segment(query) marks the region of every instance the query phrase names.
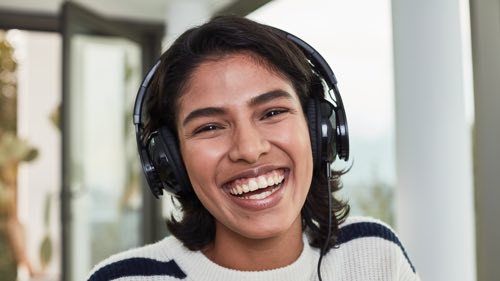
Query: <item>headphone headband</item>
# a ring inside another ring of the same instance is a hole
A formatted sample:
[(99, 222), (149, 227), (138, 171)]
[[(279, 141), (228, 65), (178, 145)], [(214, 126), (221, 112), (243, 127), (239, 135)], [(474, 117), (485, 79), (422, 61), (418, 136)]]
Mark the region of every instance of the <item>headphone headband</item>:
[(152, 79), (155, 73), (161, 62), (161, 60), (158, 60), (148, 72), (142, 82), (135, 100), (133, 114), (133, 122), (135, 126), (136, 130), (136, 134), (142, 134), (143, 125), (142, 120), (142, 109), (144, 101), (144, 98), (150, 85)]
[(331, 98), (336, 104), (334, 109), (336, 113), (336, 134), (338, 138), (336, 145), (337, 154), (340, 159), (347, 161), (349, 157), (349, 145), (347, 121), (345, 110), (341, 96), (337, 86), (337, 80), (333, 71), (322, 55), (318, 52), (310, 45), (298, 37), (277, 28), (276, 29), (284, 33), (289, 40), (299, 47), (312, 64), (315, 70), (317, 70), (326, 83), (329, 89), (333, 91), (335, 98), (331, 97), (331, 93), (329, 92)]

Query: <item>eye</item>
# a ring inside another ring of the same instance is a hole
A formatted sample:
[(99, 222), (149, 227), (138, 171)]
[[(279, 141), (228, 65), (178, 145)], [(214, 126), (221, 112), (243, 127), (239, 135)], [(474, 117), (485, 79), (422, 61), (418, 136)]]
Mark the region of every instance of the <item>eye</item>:
[(197, 135), (203, 133), (209, 132), (213, 132), (220, 129), (223, 129), (223, 127), (219, 125), (215, 124), (207, 124), (199, 127), (193, 131), (193, 135)]
[(284, 114), (289, 112), (289, 110), (284, 108), (277, 108), (273, 109), (266, 111), (262, 119), (272, 118), (276, 116)]

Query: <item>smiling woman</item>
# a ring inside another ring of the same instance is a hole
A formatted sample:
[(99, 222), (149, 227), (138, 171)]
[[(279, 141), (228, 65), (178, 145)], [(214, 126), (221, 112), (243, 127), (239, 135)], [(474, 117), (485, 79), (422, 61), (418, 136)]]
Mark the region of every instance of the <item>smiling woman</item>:
[[(289, 81), (272, 72), (247, 53), (223, 56), (220, 60), (206, 62), (198, 66), (191, 76), (191, 80), (179, 101), (177, 129), (181, 153), (194, 191), (203, 205), (216, 220), (215, 240), (205, 251), (216, 262), (227, 267), (248, 270), (269, 269), (289, 264), (299, 256), (303, 242), (295, 236), (301, 233), (300, 211), (306, 198), (312, 177), (312, 155), (307, 124), (298, 96)], [(279, 239), (282, 249), (276, 249), (277, 256), (257, 257), (244, 257), (256, 253), (249, 251), (234, 251), (224, 254), (228, 247), (232, 249), (239, 247), (251, 249), (260, 243), (268, 243), (269, 239)], [(183, 122), (191, 113), (201, 109), (215, 108), (219, 110)], [(249, 263), (244, 260), (250, 259), (260, 261)], [(278, 186), (273, 184), (276, 176)]]
[[(349, 204), (335, 198), (332, 193), (340, 189), (341, 172), (331, 171), (330, 164), (336, 158), (348, 160), (348, 137), (344, 110), (333, 73), (321, 56), (303, 41), (282, 31), (239, 17), (218, 17), (203, 25), (189, 30), (179, 37), (145, 78), (138, 95), (134, 112), (139, 151), (148, 183), (155, 196), (160, 196), (164, 189), (175, 196), (183, 213), (180, 219), (170, 218), (167, 224), (172, 235), (155, 244), (116, 255), (97, 265), (89, 276), (89, 280), (156, 280), (192, 279), (198, 280), (321, 280), (323, 276), (328, 280), (418, 280), (416, 273), (396, 235), (384, 223), (364, 218), (348, 218)], [(335, 94), (335, 106), (325, 100), (325, 85)], [(142, 122), (143, 102), (148, 112), (146, 122)], [(152, 91), (144, 98), (150, 83)]]

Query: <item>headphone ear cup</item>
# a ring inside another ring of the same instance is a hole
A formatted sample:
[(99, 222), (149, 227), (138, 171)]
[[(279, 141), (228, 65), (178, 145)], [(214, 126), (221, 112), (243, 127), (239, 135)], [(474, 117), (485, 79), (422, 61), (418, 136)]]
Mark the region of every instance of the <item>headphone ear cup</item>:
[(151, 191), (156, 198), (160, 198), (158, 197), (163, 194), (162, 188), (162, 184), (155, 169), (153, 164), (150, 159), (146, 149), (142, 148), (140, 150), (140, 154), (141, 162), (146, 180)]
[(167, 127), (161, 127), (157, 132), (152, 135), (148, 144), (148, 152), (162, 186), (166, 191), (177, 196), (182, 191), (189, 190), (190, 186), (186, 170), (183, 164), (175, 137)]
[(320, 163), (321, 146), (318, 142), (318, 132), (319, 130), (318, 125), (319, 115), (318, 117), (319, 112), (317, 102), (317, 100), (313, 98), (310, 98), (307, 103), (306, 108), (306, 114), (308, 122), (309, 133), (310, 137), (311, 145), (313, 160), (313, 165), (316, 169)]
[(320, 167), (323, 161), (324, 162), (332, 163), (336, 155), (336, 141), (335, 134), (337, 130), (334, 130), (336, 122), (336, 116), (333, 105), (325, 99), (310, 98), (307, 104), (307, 114), (309, 129), (314, 167)]
[(336, 108), (335, 111), (336, 120), (331, 123), (336, 125), (336, 130), (335, 134), (336, 142), (336, 148), (339, 158), (347, 161), (349, 157), (349, 140), (346, 114), (345, 114), (344, 110), (340, 108)]
[(322, 131), (321, 135), (322, 155), (322, 160), (329, 163), (333, 162), (337, 154), (336, 140), (337, 140), (335, 135), (336, 131), (336, 116), (334, 108), (332, 104), (325, 99), (320, 100), (321, 122), (320, 126)]

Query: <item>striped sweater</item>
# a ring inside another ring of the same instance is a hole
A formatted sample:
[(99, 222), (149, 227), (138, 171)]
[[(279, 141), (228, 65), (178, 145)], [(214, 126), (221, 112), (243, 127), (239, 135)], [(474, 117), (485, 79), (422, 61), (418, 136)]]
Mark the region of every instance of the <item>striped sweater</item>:
[[(290, 280), (318, 280), (317, 273), (317, 264), (319, 256), (319, 249), (313, 248), (305, 241), (303, 251), (297, 260), (288, 266), (271, 270), (259, 271), (240, 271), (222, 267), (212, 262), (199, 251), (191, 251), (184, 247), (181, 242), (174, 237), (170, 236), (154, 244), (131, 250), (115, 255), (98, 264), (90, 273), (87, 281), (118, 280), (122, 281), (189, 280), (210, 281), (257, 280), (261, 281)], [(374, 219), (356, 217), (347, 219), (341, 226), (336, 248), (331, 249), (323, 259), (321, 270), (323, 280), (340, 280), (344, 281), (357, 280), (383, 281), (400, 280), (420, 280), (404, 248), (395, 233), (386, 225)]]

